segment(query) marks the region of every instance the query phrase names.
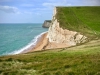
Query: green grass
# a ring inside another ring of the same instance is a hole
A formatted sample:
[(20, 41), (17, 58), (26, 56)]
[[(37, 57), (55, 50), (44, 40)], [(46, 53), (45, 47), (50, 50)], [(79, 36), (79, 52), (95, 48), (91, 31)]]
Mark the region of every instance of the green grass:
[(69, 48), (65, 48), (61, 49), (50, 50), (38, 52), (36, 52), (24, 54), (9, 56), (4, 56), (0, 57), (0, 71), (1, 75), (100, 75), (100, 40), (96, 40), (89, 42), (80, 46), (73, 47)]
[(57, 13), (56, 17), (59, 22), (61, 27), (65, 29), (67, 28), (67, 29), (79, 32), (89, 37), (95, 38), (93, 37), (95, 36), (99, 36), (100, 38), (100, 13), (99, 15), (100, 11), (100, 6), (92, 6), (88, 7), (57, 7)]

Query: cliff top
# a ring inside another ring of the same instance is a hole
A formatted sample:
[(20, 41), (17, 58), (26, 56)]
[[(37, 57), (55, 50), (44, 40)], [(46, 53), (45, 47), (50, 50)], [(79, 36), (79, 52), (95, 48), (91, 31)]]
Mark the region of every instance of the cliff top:
[(51, 20), (45, 20), (45, 22), (51, 22)]
[[(82, 33), (87, 35), (88, 37), (90, 33), (91, 34), (93, 35), (96, 34), (94, 35), (99, 35), (100, 37), (100, 6), (83, 6), (81, 7), (56, 7), (56, 11), (57, 11), (56, 17), (58, 21), (59, 22), (61, 27), (65, 29), (67, 28), (67, 29), (79, 32), (83, 32)], [(89, 33), (89, 34), (85, 34), (88, 33)]]

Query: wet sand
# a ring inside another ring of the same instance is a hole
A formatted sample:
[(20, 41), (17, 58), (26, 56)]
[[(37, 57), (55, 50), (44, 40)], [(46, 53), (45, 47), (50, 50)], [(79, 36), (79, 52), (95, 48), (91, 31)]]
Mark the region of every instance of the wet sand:
[(43, 34), (39, 40), (38, 39), (37, 43), (34, 48), (33, 48), (28, 52), (38, 51), (43, 50), (47, 44), (48, 42), (47, 34), (49, 33), (44, 33), (46, 34)]

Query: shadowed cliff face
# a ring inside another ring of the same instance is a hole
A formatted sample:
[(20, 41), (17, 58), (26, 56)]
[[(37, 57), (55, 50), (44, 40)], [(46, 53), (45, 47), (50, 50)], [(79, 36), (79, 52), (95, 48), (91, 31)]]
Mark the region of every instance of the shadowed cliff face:
[[(74, 46), (75, 45), (86, 42), (87, 41), (87, 37), (83, 35), (82, 35), (78, 32), (74, 31), (70, 31), (66, 29), (62, 29), (59, 25), (59, 23), (55, 17), (55, 16), (57, 12), (56, 13), (56, 8), (55, 8), (52, 21), (52, 24), (49, 29), (48, 33), (47, 38), (49, 38), (49, 43), (55, 43), (56, 45), (59, 44), (61, 45), (61, 44), (64, 45), (62, 44), (66, 45), (64, 47)], [(53, 47), (54, 49), (54, 46)], [(57, 46), (55, 48), (57, 47), (58, 48)], [(64, 46), (62, 46), (62, 47), (63, 47)], [(56, 44), (56, 43), (57, 43), (57, 44)]]

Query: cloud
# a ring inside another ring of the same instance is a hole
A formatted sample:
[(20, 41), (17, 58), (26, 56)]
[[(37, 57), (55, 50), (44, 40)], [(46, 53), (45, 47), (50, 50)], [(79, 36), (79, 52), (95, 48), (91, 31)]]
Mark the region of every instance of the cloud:
[(32, 11), (47, 11), (51, 9), (45, 8), (33, 8)]
[(5, 12), (8, 13), (19, 13), (18, 10), (18, 8), (9, 6), (0, 6), (0, 10)]
[(24, 11), (25, 14), (33, 14), (33, 12), (28, 11)]
[(90, 1), (90, 3), (98, 6), (99, 4), (100, 6), (100, 0), (88, 0), (86, 1)]
[(48, 7), (53, 7), (59, 4), (57, 3), (44, 3), (41, 5)]
[(27, 7), (33, 7), (35, 5), (31, 4), (23, 4), (20, 6)]
[(48, 0), (51, 2), (46, 2), (42, 4), (42, 5), (50, 8), (56, 6), (70, 6), (71, 4), (66, 1), (68, 0), (64, 0), (60, 1), (62, 0), (55, 1), (57, 0)]
[(40, 13), (34, 13), (38, 16), (40, 16), (42, 14)]
[(42, 4), (43, 6), (51, 8), (55, 6), (100, 6), (100, 0), (49, 0), (47, 1)]
[(90, 5), (93, 6), (91, 5), (96, 6), (100, 6), (100, 0), (83, 0), (84, 4), (86, 5)]

